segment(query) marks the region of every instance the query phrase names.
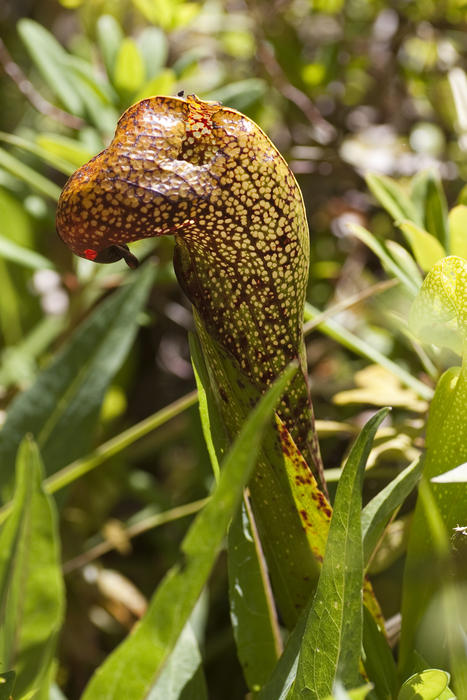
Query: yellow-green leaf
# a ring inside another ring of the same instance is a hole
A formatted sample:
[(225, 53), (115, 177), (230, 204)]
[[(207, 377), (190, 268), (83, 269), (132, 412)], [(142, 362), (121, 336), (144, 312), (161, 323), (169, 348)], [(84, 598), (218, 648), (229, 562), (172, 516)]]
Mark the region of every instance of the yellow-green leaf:
[(133, 39), (127, 37), (122, 42), (118, 51), (115, 62), (114, 79), (114, 84), (117, 89), (121, 91), (134, 92), (140, 88), (145, 78), (145, 71), (144, 62), (137, 45)]
[(439, 241), (432, 235), (409, 220), (404, 220), (399, 226), (411, 247), (415, 257), (422, 270), (426, 272), (430, 270), (433, 265), (439, 260), (445, 256), (445, 252)]
[(467, 206), (463, 205), (458, 205), (451, 210), (448, 217), (449, 223), (450, 233), (451, 251), (453, 255), (467, 258)]

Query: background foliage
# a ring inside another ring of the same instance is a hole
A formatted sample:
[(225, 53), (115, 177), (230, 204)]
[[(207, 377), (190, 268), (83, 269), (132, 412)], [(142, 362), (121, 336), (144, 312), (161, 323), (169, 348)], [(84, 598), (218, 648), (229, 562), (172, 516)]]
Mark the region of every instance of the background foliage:
[[(107, 268), (73, 258), (54, 232), (55, 203), (61, 187), (71, 172), (108, 143), (120, 113), (137, 99), (154, 94), (194, 93), (244, 111), (269, 134), (297, 174), (309, 215), (312, 255), (307, 313), (307, 351), (323, 455), (332, 492), (352, 438), (377, 406), (392, 405), (393, 411), (376, 435), (364, 484), (364, 504), (421, 453), (424, 437), (425, 414), (441, 371), (458, 363), (459, 339), (441, 349), (422, 347), (407, 328), (410, 307), (424, 274), (446, 251), (447, 205), (464, 204), (466, 125), (455, 105), (447, 75), (466, 66), (466, 10), (461, 0), (396, 2), (360, 0), (309, 0), (175, 2), (170, 0), (26, 1), (1, 3), (0, 142), (0, 395), (2, 412), (11, 406), (0, 446), (0, 486), (5, 501), (13, 494), (12, 462), (24, 430), (40, 430), (39, 446), (50, 477), (49, 490), (58, 490), (59, 523), (67, 596), (66, 619), (60, 636), (57, 683), (69, 699), (79, 697), (92, 672), (144, 613), (149, 595), (176, 559), (191, 514), (200, 508), (213, 483), (210, 455), (205, 445), (196, 403), (187, 337), (192, 315), (171, 271), (171, 240), (144, 241), (134, 248), (140, 258), (152, 253), (158, 261), (134, 275), (119, 263)], [(202, 650), (207, 684), (212, 697), (237, 698), (246, 692), (229, 620), (226, 558), (221, 553), (188, 632), (188, 648), (193, 631)], [(400, 611), (404, 556), (415, 498), (412, 494), (394, 519), (370, 565), (374, 587), (387, 619)], [(39, 480), (42, 467), (33, 447), (24, 444), (18, 461), (18, 483), (29, 459)], [(462, 208), (449, 215), (450, 231), (461, 230), (457, 254), (466, 257)], [(130, 427), (182, 397), (187, 398), (136, 432)], [(29, 497), (48, 513), (48, 498), (39, 490)], [(335, 309), (319, 326), (318, 310)], [(398, 189), (378, 174), (401, 179)], [(58, 565), (50, 554), (46, 564), (54, 573)], [(57, 591), (57, 622), (64, 607)], [(70, 379), (79, 374), (80, 381), (68, 392)], [(432, 174), (409, 180), (428, 168)], [(74, 462), (73, 470), (52, 476)], [(392, 220), (406, 222), (398, 230)], [(47, 528), (57, 527), (50, 515)], [(66, 342), (77, 331), (72, 347)], [(51, 423), (50, 406), (57, 406)], [(369, 170), (377, 176), (363, 180)]]

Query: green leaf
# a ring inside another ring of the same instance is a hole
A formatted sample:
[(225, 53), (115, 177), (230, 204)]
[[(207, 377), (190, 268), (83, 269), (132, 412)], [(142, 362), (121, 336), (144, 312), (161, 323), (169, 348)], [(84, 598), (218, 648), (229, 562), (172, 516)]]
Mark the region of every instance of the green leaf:
[(145, 70), (144, 63), (136, 42), (132, 39), (127, 37), (122, 42), (115, 60), (115, 67), (113, 77), (113, 82), (117, 90), (124, 92), (134, 93), (140, 88), (143, 83), (145, 76)]
[(19, 245), (30, 248), (34, 245), (33, 230), (31, 219), (27, 212), (25, 211), (24, 204), (17, 199), (4, 189), (0, 187), (0, 210), (2, 214), (0, 221), (0, 234)]
[(433, 266), (437, 262), (445, 256), (445, 250), (438, 240), (432, 235), (409, 220), (405, 220), (397, 224), (406, 237), (412, 249), (414, 255), (418, 263), (424, 272), (428, 272)]
[(399, 685), (396, 666), (391, 649), (385, 636), (376, 623), (373, 617), (365, 605), (363, 608), (363, 634), (364, 656), (364, 665), (366, 673), (374, 685), (375, 693), (379, 700), (392, 700), (395, 696)]
[(204, 99), (218, 101), (228, 106), (241, 111), (248, 109), (252, 104), (259, 100), (265, 95), (267, 88), (267, 84), (261, 78), (248, 78), (244, 80), (229, 83), (222, 87), (217, 88), (204, 95)]
[(419, 285), (416, 284), (416, 278), (411, 277), (388, 252), (384, 244), (376, 238), (373, 234), (363, 227), (355, 223), (349, 223), (348, 227), (349, 231), (365, 244), (379, 259), (385, 271), (392, 275), (401, 282), (412, 297), (417, 293)]
[(329, 695), (324, 700), (364, 700), (368, 695), (373, 686), (370, 684), (366, 684), (357, 688), (349, 690), (345, 690), (341, 683), (336, 683), (333, 696)]
[(114, 73), (116, 58), (118, 54), (124, 35), (121, 27), (117, 20), (111, 15), (102, 15), (98, 18), (96, 26), (97, 42), (103, 59), (107, 74), (111, 80)]
[(423, 279), (419, 269), (414, 259), (407, 249), (395, 241), (391, 240), (386, 240), (386, 246), (388, 251), (396, 263), (399, 267), (411, 281), (413, 287), (418, 291), (422, 283)]
[(15, 683), (16, 675), (14, 671), (9, 671), (0, 674), (0, 700), (9, 700), (12, 696), (14, 688)]
[(35, 143), (27, 140), (27, 139), (14, 135), (0, 132), (0, 141), (7, 143), (37, 156), (57, 170), (67, 175), (71, 175), (74, 170), (73, 166), (68, 162), (60, 157), (60, 156), (50, 152), (41, 146), (40, 142)]
[(442, 259), (434, 265), (425, 279), (418, 295), (411, 308), (409, 320), (409, 324), (412, 331), (423, 342), (450, 348), (456, 352), (460, 353), (467, 338), (467, 260), (455, 256), (451, 256)]
[(415, 487), (421, 475), (422, 469), (422, 460), (419, 458), (413, 462), (376, 495), (363, 509), (361, 518), (364, 556), (364, 566), (366, 567), (392, 513), (400, 506)]
[(135, 336), (138, 326), (138, 314), (146, 300), (154, 274), (151, 266), (145, 266), (132, 277), (132, 283), (124, 287), (100, 305), (82, 325), (52, 363), (40, 374), (33, 386), (13, 401), (0, 434), (0, 486), (5, 496), (11, 494), (12, 472), (16, 451), (23, 435), (29, 432), (34, 435), (41, 449), (49, 475), (89, 451), (95, 430), (102, 400), (110, 381), (121, 365)]
[(262, 398), (253, 410), (224, 461), (219, 482), (209, 502), (192, 524), (182, 544), (182, 561), (170, 570), (154, 594), (146, 614), (130, 636), (108, 658), (95, 674), (86, 689), (82, 700), (108, 700), (120, 698), (122, 687), (132, 700), (143, 699), (155, 683), (195, 605), (210, 573), (230, 521), (240, 502), (242, 490), (254, 467), (259, 450), (263, 431), (279, 398), (296, 370), (296, 365), (290, 365)]
[(448, 218), (450, 234), (451, 252), (454, 256), (458, 256), (467, 259), (467, 206), (463, 205), (459, 205), (450, 210)]
[(432, 170), (427, 170), (419, 173), (412, 181), (412, 190), (411, 197), (417, 207), (421, 217), (421, 226), (428, 232), (437, 239), (444, 250), (452, 252), (449, 247), (449, 233), (447, 207), (446, 198), (437, 172)]
[(365, 180), (368, 187), (374, 196), (396, 222), (405, 219), (410, 220), (423, 227), (423, 220), (419, 215), (417, 209), (402, 187), (393, 179), (383, 175), (373, 174), (366, 175)]
[(18, 697), (35, 688), (42, 688), (50, 668), (64, 612), (64, 590), (61, 573), (57, 520), (53, 500), (42, 489), (42, 466), (37, 446), (27, 437), (20, 446), (16, 467), (16, 487), (12, 510), (0, 533), (0, 657), (3, 666), (14, 668), (17, 675), (15, 693)]
[(47, 269), (53, 269), (54, 267), (50, 260), (35, 251), (23, 247), (0, 235), (0, 257), (28, 268), (36, 270)]
[(0, 148), (0, 167), (27, 184), (39, 193), (57, 202), (61, 192), (61, 189), (48, 179), (25, 164), (5, 150)]
[(51, 33), (38, 23), (30, 19), (20, 19), (17, 25), (18, 32), (30, 55), (45, 81), (67, 110), (76, 115), (82, 116), (84, 111), (84, 104), (73, 83), (70, 79), (66, 69), (68, 57), (67, 53)]
[(215, 397), (212, 390), (207, 369), (198, 339), (195, 334), (189, 333), (189, 340), (190, 353), (193, 370), (198, 391), (199, 409), (203, 433), (216, 482), (219, 480), (220, 472), (219, 459), (224, 454), (227, 444), (227, 437), (225, 433), (225, 428), (220, 420), (218, 412), (215, 405)]
[(176, 83), (176, 76), (172, 69), (164, 69), (156, 76), (143, 85), (134, 99), (137, 101), (156, 95), (169, 95), (174, 92), (174, 87)]
[(297, 623), (288, 638), (285, 648), (265, 686), (261, 690), (257, 696), (257, 700), (270, 700), (272, 697), (275, 700), (284, 700), (288, 697), (296, 676), (299, 655), (311, 603), (302, 612)]
[(438, 700), (439, 697), (448, 686), (450, 679), (449, 673), (436, 669), (427, 669), (422, 672), (414, 674), (408, 679), (403, 684), (398, 695), (398, 700)]
[(202, 665), (202, 659), (196, 638), (189, 621), (183, 629), (175, 646), (156, 683), (146, 696), (144, 700), (190, 700), (207, 700), (207, 690)]
[(69, 164), (66, 171), (62, 169), (65, 174), (72, 174), (75, 168), (79, 167), (89, 160), (94, 155), (88, 148), (78, 141), (64, 136), (50, 133), (39, 133), (36, 139), (37, 144), (45, 154), (50, 154), (50, 158), (58, 159), (62, 162)]
[(454, 100), (457, 115), (458, 125), (461, 131), (467, 131), (467, 77), (464, 71), (460, 67), (456, 67), (449, 71), (448, 77)]
[(145, 27), (138, 37), (137, 42), (145, 64), (145, 71), (146, 77), (150, 80), (159, 74), (166, 64), (169, 49), (167, 37), (158, 27)]
[(229, 593), (231, 621), (238, 655), (249, 689), (257, 692), (265, 683), (273, 671), (281, 652), (282, 645), (280, 637), (277, 618), (264, 559), (250, 505), (245, 495), (241, 507), (229, 529), (228, 552)]
[[(467, 461), (467, 367), (464, 362), (463, 368), (453, 368), (444, 373), (438, 383), (430, 409), (426, 434), (426, 451), (423, 476), (419, 489), (419, 494), (411, 528), (404, 574), (402, 605), (402, 622), (399, 663), (404, 673), (411, 671), (411, 660), (414, 649), (418, 649), (420, 640), (418, 632), (431, 601), (442, 594), (446, 578), (454, 585), (458, 577), (450, 573), (448, 541), (455, 536), (457, 525), (464, 523), (467, 510), (467, 490), (463, 484), (449, 483), (430, 484), (431, 479)], [(439, 618), (447, 634), (451, 634), (452, 625), (457, 625), (456, 614)], [(465, 583), (465, 578), (459, 573), (459, 584)], [(439, 545), (440, 536), (446, 540), (445, 544)], [(454, 676), (454, 681), (461, 684), (461, 679)], [(467, 692), (466, 684), (463, 692)]]
[(361, 529), (361, 492), (365, 467), (376, 431), (390, 409), (382, 409), (369, 420), (362, 430), (351, 450), (338, 485), (322, 569), (312, 606), (308, 617), (299, 660), (292, 698), (296, 700), (307, 698), (319, 700), (333, 691), (334, 684), (338, 678), (346, 687), (356, 687), (360, 684), (359, 663), (361, 654), (363, 614), (362, 610), (363, 552)]

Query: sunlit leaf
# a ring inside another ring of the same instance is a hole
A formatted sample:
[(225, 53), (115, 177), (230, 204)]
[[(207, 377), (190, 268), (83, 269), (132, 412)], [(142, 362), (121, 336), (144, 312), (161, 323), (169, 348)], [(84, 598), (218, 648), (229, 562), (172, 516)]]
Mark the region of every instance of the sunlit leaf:
[(145, 27), (138, 37), (137, 42), (139, 48), (145, 64), (145, 71), (146, 77), (150, 80), (158, 75), (166, 64), (168, 53), (168, 41), (166, 36), (163, 31), (156, 27)]
[(219, 101), (228, 106), (236, 109), (240, 111), (244, 111), (252, 104), (263, 97), (267, 88), (266, 84), (261, 78), (249, 78), (236, 82), (232, 82), (224, 86), (211, 91), (204, 97), (209, 100)]
[(444, 248), (437, 239), (432, 235), (409, 220), (404, 220), (398, 224), (406, 237), (412, 249), (415, 258), (424, 272), (429, 271), (433, 266), (437, 262), (446, 255)]
[(450, 210), (448, 218), (449, 222), (451, 251), (452, 255), (462, 257), (467, 259), (467, 206), (463, 205), (459, 205)]
[(390, 255), (383, 242), (379, 241), (373, 234), (363, 227), (355, 223), (349, 223), (348, 226), (349, 231), (365, 244), (379, 259), (384, 269), (395, 278), (400, 280), (411, 296), (415, 296), (418, 289), (417, 280), (412, 277), (404, 268), (400, 266), (396, 260)]
[(124, 38), (121, 44), (115, 59), (115, 65), (113, 77), (113, 81), (117, 90), (132, 93), (140, 88), (145, 78), (145, 72), (144, 63), (136, 42), (130, 38)]
[(116, 59), (122, 42), (124, 37), (123, 31), (116, 18), (111, 15), (101, 15), (97, 21), (96, 28), (97, 40), (108, 76), (111, 80), (114, 73)]
[(436, 669), (428, 669), (420, 673), (415, 674), (405, 681), (402, 686), (398, 695), (398, 700), (438, 700), (439, 697), (448, 686), (450, 679), (449, 673)]
[(441, 260), (435, 264), (424, 281), (419, 293), (412, 306), (409, 321), (410, 327), (414, 334), (424, 342), (444, 347), (449, 347), (460, 354), (467, 335), (467, 259), (451, 256)]
[(386, 176), (373, 173), (369, 173), (365, 179), (368, 187), (374, 196), (396, 222), (406, 219), (414, 222), (420, 226), (423, 226), (423, 222), (414, 204), (401, 186), (393, 179)]
[[(70, 164), (73, 169), (81, 165), (92, 157), (93, 153), (79, 141), (63, 136), (51, 133), (39, 133), (36, 139), (37, 144), (45, 153), (49, 153), (53, 157)], [(71, 174), (69, 167), (65, 174)]]
[(142, 86), (135, 98), (136, 101), (156, 95), (170, 95), (174, 90), (176, 79), (175, 73), (170, 69), (165, 69)]

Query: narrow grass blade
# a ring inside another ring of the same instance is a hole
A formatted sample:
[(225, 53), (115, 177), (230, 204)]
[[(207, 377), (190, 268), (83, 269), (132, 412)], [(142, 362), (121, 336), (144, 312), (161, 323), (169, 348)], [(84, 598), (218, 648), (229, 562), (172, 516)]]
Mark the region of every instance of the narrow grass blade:
[(18, 454), (16, 472), (16, 488), (12, 511), (0, 534), (0, 655), (2, 666), (14, 669), (17, 675), (15, 690), (15, 695), (19, 697), (35, 688), (43, 690), (51, 665), (64, 611), (64, 589), (61, 575), (57, 521), (53, 501), (45, 493), (42, 487), (42, 467), (37, 446), (27, 437), (21, 444)]
[(155, 684), (164, 664), (168, 660), (204, 586), (214, 563), (229, 523), (238, 506), (243, 488), (253, 470), (260, 447), (263, 431), (279, 398), (296, 370), (296, 366), (291, 364), (261, 399), (242, 428), (238, 437), (224, 461), (219, 482), (213, 496), (191, 526), (182, 544), (182, 560), (170, 570), (154, 594), (146, 614), (129, 638), (125, 640), (97, 671), (84, 692), (83, 700), (116, 700), (122, 696), (122, 690), (133, 700), (142, 700)]
[(298, 664), (292, 699), (297, 700), (304, 698), (318, 700), (332, 693), (335, 682), (339, 680), (348, 688), (358, 687), (361, 683), (359, 669), (362, 641), (362, 621), (363, 551), (361, 531), (361, 492), (366, 461), (377, 429), (388, 413), (388, 409), (382, 409), (364, 426), (350, 453), (338, 485), (322, 569), (316, 592), (307, 622)]
[(83, 116), (83, 103), (66, 69), (66, 64), (68, 56), (66, 52), (51, 33), (38, 23), (29, 19), (21, 19), (18, 23), (18, 32), (36, 66), (51, 89), (68, 111), (79, 116)]
[(50, 260), (41, 255), (35, 251), (24, 247), (5, 237), (0, 235), (0, 256), (6, 260), (34, 270), (53, 269), (54, 267)]
[[(319, 330), (357, 354), (370, 360), (386, 369), (394, 375), (406, 386), (411, 388), (421, 397), (427, 400), (431, 399), (433, 395), (433, 390), (428, 386), (419, 381), (410, 373), (378, 351), (363, 340), (349, 331), (332, 318), (319, 324)], [(305, 308), (305, 321), (311, 320), (321, 312), (307, 302)]]
[(39, 142), (39, 136), (37, 144), (17, 135), (0, 132), (0, 141), (17, 147), (36, 156), (44, 161), (60, 172), (69, 176), (74, 172), (75, 167), (69, 162), (57, 155), (43, 148)]
[(417, 279), (414, 280), (399, 263), (393, 257), (388, 251), (384, 243), (380, 241), (369, 231), (360, 225), (355, 223), (350, 223), (348, 227), (351, 233), (361, 241), (379, 258), (384, 270), (402, 283), (412, 297), (415, 296), (418, 290)]
[(61, 192), (60, 188), (48, 179), (12, 155), (4, 149), (0, 148), (0, 167), (27, 184), (38, 193), (47, 197), (54, 201), (58, 201)]
[(393, 179), (383, 175), (372, 173), (366, 176), (365, 180), (370, 191), (395, 221), (406, 219), (412, 220), (422, 227), (423, 221), (417, 209), (402, 187)]
[(17, 448), (23, 436), (27, 433), (34, 435), (41, 450), (49, 474), (53, 473), (71, 461), (85, 454), (90, 448), (103, 396), (110, 381), (123, 362), (134, 338), (138, 327), (138, 313), (145, 302), (153, 277), (153, 267), (147, 266), (133, 276), (133, 282), (103, 302), (81, 326), (56, 358), (38, 377), (32, 387), (22, 394), (12, 403), (0, 435), (0, 487), (5, 495), (11, 494), (12, 469)]

